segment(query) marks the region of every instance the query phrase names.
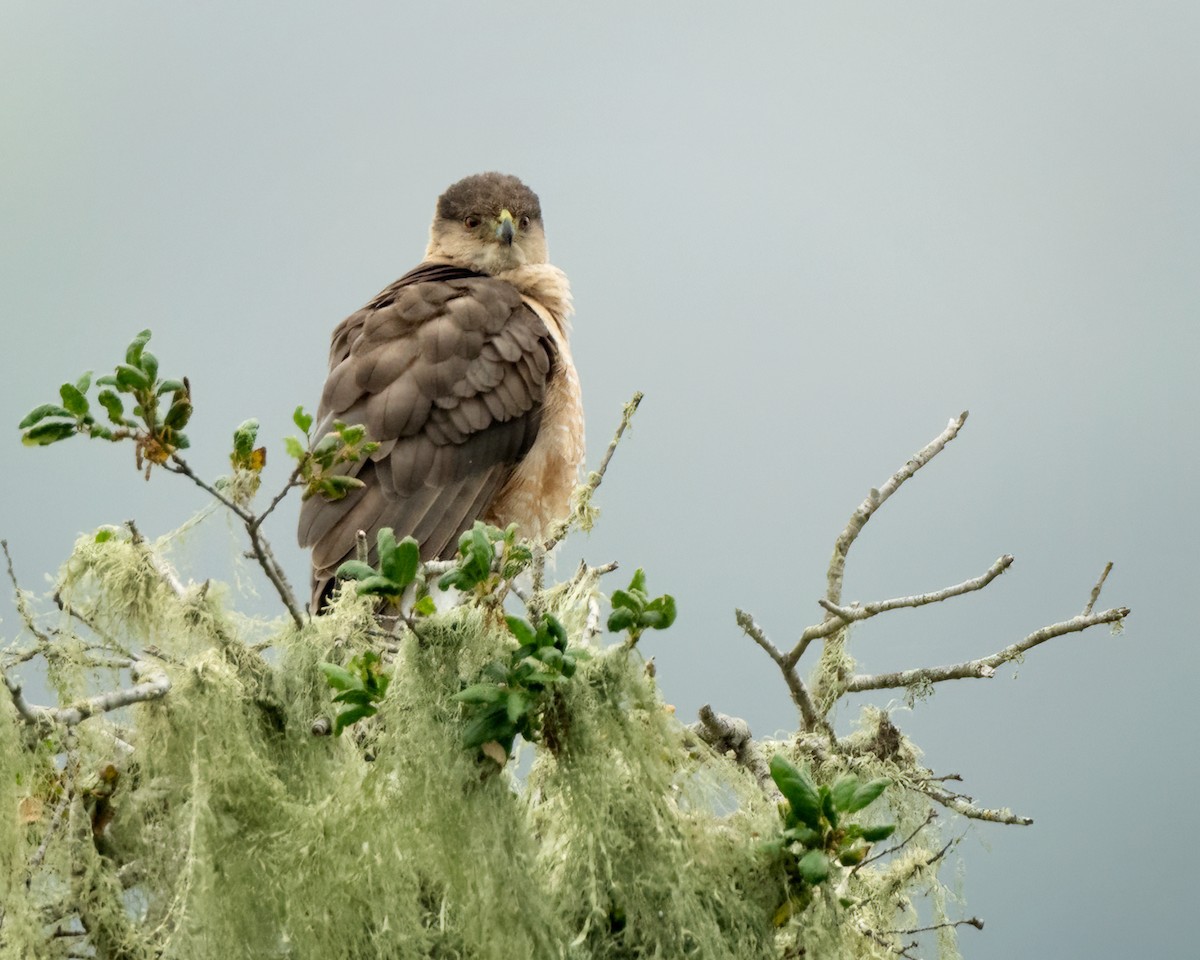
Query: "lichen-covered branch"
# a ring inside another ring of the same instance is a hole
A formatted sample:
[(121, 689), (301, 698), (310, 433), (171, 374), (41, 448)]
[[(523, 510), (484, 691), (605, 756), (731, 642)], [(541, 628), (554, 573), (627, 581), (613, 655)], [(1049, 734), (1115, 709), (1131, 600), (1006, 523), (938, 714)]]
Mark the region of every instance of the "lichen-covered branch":
[(1019, 641), (988, 656), (951, 665), (928, 667), (881, 674), (862, 674), (849, 677), (844, 686), (845, 692), (855, 693), (871, 690), (909, 687), (958, 679), (987, 679), (993, 677), (999, 666), (1017, 659), (1034, 647), (1057, 637), (1082, 631), (1099, 624), (1119, 624), (1130, 614), (1129, 608), (1120, 607), (1089, 615), (1082, 615), (1040, 628)]
[(1007, 569), (1015, 561), (1011, 555), (1004, 555), (996, 560), (988, 570), (980, 576), (937, 591), (847, 607), (836, 605), (823, 598), (818, 601), (819, 605), (834, 616), (806, 629), (797, 645), (787, 656), (788, 663), (796, 663), (810, 640), (824, 638), (846, 625), (868, 619), (882, 613), (897, 609), (917, 607), (945, 600), (983, 589)]
[(68, 727), (76, 725), (92, 716), (135, 704), (164, 697), (170, 691), (171, 683), (166, 673), (161, 671), (148, 672), (145, 679), (128, 688), (110, 691), (87, 698), (65, 707), (48, 707), (31, 704), (24, 699), (21, 684), (5, 673), (3, 679), (19, 715), (27, 724), (57, 723)]
[(749, 726), (744, 720), (715, 712), (709, 704), (704, 704), (698, 712), (699, 722), (689, 728), (702, 740), (720, 754), (732, 753), (734, 761), (750, 773), (766, 796), (773, 800), (782, 799), (782, 795), (771, 776), (768, 763), (752, 738)]

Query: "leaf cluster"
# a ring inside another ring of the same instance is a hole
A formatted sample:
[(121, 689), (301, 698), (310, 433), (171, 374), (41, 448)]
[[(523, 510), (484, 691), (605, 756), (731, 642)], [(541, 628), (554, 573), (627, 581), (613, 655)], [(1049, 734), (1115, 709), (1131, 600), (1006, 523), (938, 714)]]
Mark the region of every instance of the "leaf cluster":
[[(539, 740), (545, 715), (556, 688), (574, 676), (579, 661), (590, 658), (588, 651), (569, 645), (566, 630), (558, 619), (551, 615), (543, 616), (536, 628), (526, 619), (510, 615), (505, 618), (508, 629), (519, 645), (505, 660), (495, 659), (481, 670), (481, 680), (456, 694), (454, 699), (463, 704), (466, 718), (462, 744), (468, 748), (481, 748), (500, 763), (510, 755), (517, 734), (532, 743)], [(496, 744), (500, 750), (487, 750), (489, 744)]]
[(363, 481), (345, 472), (348, 466), (375, 452), (379, 447), (379, 443), (368, 439), (364, 425), (349, 425), (339, 420), (332, 421), (332, 430), (315, 442), (311, 432), (314, 417), (306, 412), (302, 406), (297, 406), (293, 414), (293, 421), (306, 438), (288, 437), (285, 442), (288, 454), (297, 461), (296, 470), (303, 490), (302, 500), (318, 494), (330, 501), (342, 500), (350, 491), (364, 486)]
[(627, 645), (631, 647), (637, 643), (642, 633), (647, 629), (665, 629), (671, 626), (676, 618), (676, 605), (673, 596), (667, 594), (651, 599), (646, 590), (646, 577), (643, 569), (638, 567), (627, 589), (614, 591), (611, 600), (613, 608), (607, 622), (608, 630), (614, 632), (628, 631)]
[(532, 552), (527, 542), (521, 540), (516, 536), (517, 524), (510, 524), (504, 531), (477, 520), (471, 529), (464, 532), (458, 541), (457, 566), (441, 577), (438, 584), (442, 590), (455, 589), (483, 596), (492, 593), (501, 581), (516, 578), (532, 561)]
[(376, 705), (386, 694), (390, 679), (379, 654), (373, 651), (366, 651), (351, 659), (344, 667), (323, 661), (319, 666), (330, 687), (341, 692), (333, 697), (333, 702), (346, 705), (334, 718), (334, 734), (339, 736), (346, 727), (361, 719), (375, 715), (378, 709)]
[[(407, 588), (417, 580), (420, 569), (420, 552), (418, 543), (411, 535), (398, 542), (391, 527), (385, 527), (378, 532), (376, 540), (378, 567), (374, 567), (362, 560), (345, 561), (335, 573), (339, 579), (356, 581), (357, 594), (377, 597), (398, 606)], [(414, 608), (415, 613), (428, 614), (434, 612), (433, 601), (427, 594), (423, 594)]]
[(784, 856), (786, 872), (793, 889), (775, 917), (780, 925), (794, 912), (807, 906), (814, 888), (826, 882), (838, 868), (851, 868), (863, 862), (873, 843), (888, 838), (896, 828), (895, 824), (865, 826), (847, 819), (875, 802), (891, 782), (881, 777), (865, 781), (853, 774), (845, 774), (829, 785), (816, 786), (806, 773), (777, 753), (770, 762), (770, 774), (786, 800), (779, 808), (783, 826), (780, 837), (768, 844), (769, 850)]
[[(124, 362), (116, 365), (113, 374), (96, 378), (93, 385), (101, 387), (94, 400), (104, 410), (105, 424), (98, 420), (88, 395), (93, 383), (91, 372), (87, 372), (74, 382), (60, 385), (60, 404), (42, 404), (30, 412), (19, 424), (25, 445), (45, 446), (80, 434), (112, 441), (134, 439), (138, 469), (146, 463), (163, 465), (176, 450), (185, 448), (190, 444), (183, 430), (193, 413), (188, 379), (160, 379), (158, 359), (146, 347), (152, 332), (143, 329), (127, 347)], [(126, 399), (133, 401), (132, 409), (126, 414)]]

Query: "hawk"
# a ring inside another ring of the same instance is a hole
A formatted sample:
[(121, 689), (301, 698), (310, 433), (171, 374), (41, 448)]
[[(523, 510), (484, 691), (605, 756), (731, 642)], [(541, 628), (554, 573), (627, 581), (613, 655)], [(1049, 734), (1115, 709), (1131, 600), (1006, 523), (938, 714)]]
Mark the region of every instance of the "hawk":
[(315, 494), (302, 504), (298, 529), (299, 544), (312, 549), (312, 610), (316, 614), (330, 596), (337, 566), (355, 556), (357, 531), (365, 531), (374, 564), (376, 532), (385, 526), (419, 541), (423, 560), (452, 558), (460, 535), (478, 519), (502, 527), (515, 522), (524, 537), (543, 538), (555, 521), (566, 517), (585, 451), (580, 389), (568, 342), (571, 296), (566, 274), (549, 263), (539, 197), (516, 177), (486, 172), (454, 183), (438, 199), (424, 261), (335, 327), (327, 377), (317, 414), (317, 438), (329, 431), (334, 420), (363, 425), (379, 450), (347, 469), (365, 485), (334, 502)]

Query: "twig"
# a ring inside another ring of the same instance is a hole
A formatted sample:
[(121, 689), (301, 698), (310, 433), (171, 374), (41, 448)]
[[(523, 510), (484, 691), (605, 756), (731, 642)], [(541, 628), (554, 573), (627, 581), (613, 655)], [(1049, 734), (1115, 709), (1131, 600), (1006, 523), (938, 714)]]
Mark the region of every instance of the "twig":
[(25, 625), (39, 642), (39, 646), (28, 656), (21, 656), (13, 662), (23, 662), (36, 656), (43, 649), (50, 644), (50, 637), (36, 626), (32, 611), (28, 607), (24, 593), (21, 589), (15, 574), (13, 563), (7, 540), (0, 540), (0, 547), (3, 551), (6, 560), (7, 572), (15, 593), (15, 601), (18, 613)]
[(826, 598), (831, 604), (840, 605), (846, 556), (864, 526), (877, 510), (897, 489), (942, 450), (946, 444), (955, 438), (967, 419), (968, 412), (964, 411), (956, 418), (952, 419), (942, 433), (917, 453), (881, 487), (872, 490), (851, 517), (847, 525), (835, 543), (834, 552), (828, 569)]
[(964, 925), (969, 925), (979, 930), (984, 929), (984, 922), (975, 916), (962, 920), (945, 922), (928, 926), (901, 930), (884, 931), (884, 935), (909, 935), (949, 928), (953, 928)]
[(1029, 826), (1034, 822), (1032, 818), (1015, 815), (1006, 810), (1000, 810), (977, 807), (968, 797), (958, 794), (942, 791), (929, 784), (916, 786), (919, 791), (944, 806), (970, 819), (1013, 825)]
[(602, 482), (607, 468), (624, 433), (631, 423), (633, 417), (644, 396), (641, 391), (637, 391), (623, 409), (621, 420), (597, 470), (590, 473), (587, 479), (576, 492), (575, 500), (578, 506), (566, 519), (557, 524), (542, 545), (548, 553), (564, 538), (571, 527), (579, 518), (580, 514)]
[(917, 607), (945, 600), (983, 589), (1011, 566), (1015, 559), (1010, 555), (1004, 555), (997, 559), (987, 571), (980, 576), (934, 592), (885, 600), (858, 606), (845, 607), (836, 605), (825, 599), (818, 600), (819, 605), (835, 618), (827, 618), (823, 621), (806, 629), (797, 645), (787, 656), (787, 662), (795, 664), (811, 640), (825, 637), (848, 624), (864, 620), (894, 609)]
[(157, 554), (141, 534), (134, 520), (130, 519), (125, 522), (131, 534), (131, 541), (133, 545), (142, 549), (143, 555), (152, 568), (166, 586), (180, 599), (185, 599), (187, 591), (170, 565)]
[(1100, 596), (1102, 588), (1107, 578), (1113, 567), (1113, 562), (1109, 561), (1104, 568), (1097, 582), (1091, 592), (1089, 600), (1082, 613), (1083, 617), (1091, 614)]
[(170, 461), (162, 466), (169, 471), (187, 477), (228, 509), (242, 521), (250, 541), (253, 555), (274, 587), (298, 629), (304, 628), (305, 620), (292, 588), (268, 543), (261, 533), (260, 524), (289, 490), (294, 486), (295, 470), (283, 492), (272, 501), (266, 512), (259, 516), (241, 506), (212, 485), (201, 479), (177, 453), (172, 453)]
[(1100, 624), (1122, 622), (1130, 613), (1129, 608), (1120, 607), (1085, 616), (1081, 615), (1041, 628), (1019, 641), (989, 656), (952, 665), (921, 668), (885, 674), (854, 675), (847, 680), (843, 692), (854, 693), (870, 690), (908, 687), (960, 679), (987, 679), (993, 677), (998, 667), (1017, 658), (1034, 647), (1062, 635), (1079, 632)]
[(912, 831), (905, 839), (890, 847), (863, 860), (853, 868), (852, 873), (869, 864), (901, 850), (906, 846), (927, 826), (938, 816), (937, 811), (931, 809), (923, 822)]
[(766, 636), (764, 630), (755, 622), (750, 614), (740, 609), (735, 609), (736, 621), (741, 629), (765, 651), (781, 670), (793, 700), (800, 710), (804, 731), (824, 730), (832, 738), (832, 731), (825, 720), (819, 717), (806, 686), (794, 667)]
[(302, 484), (298, 482), (302, 472), (302, 466), (298, 464), (289, 476), (284, 486), (280, 491), (270, 502), (265, 510), (256, 516), (251, 525), (256, 528), (260, 526), (292, 489)]

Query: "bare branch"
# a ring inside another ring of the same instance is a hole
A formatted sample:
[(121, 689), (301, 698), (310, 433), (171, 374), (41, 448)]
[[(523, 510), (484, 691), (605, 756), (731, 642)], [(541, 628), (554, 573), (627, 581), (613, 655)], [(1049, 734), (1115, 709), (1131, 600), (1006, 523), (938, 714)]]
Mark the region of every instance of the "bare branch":
[(212, 485), (201, 479), (177, 453), (172, 453), (170, 462), (162, 465), (169, 471), (186, 477), (227, 508), (242, 521), (250, 541), (253, 555), (272, 584), (298, 629), (304, 628), (305, 620), (291, 586), (260, 529), (262, 521), (294, 485), (298, 472), (294, 471), (283, 491), (273, 500), (264, 514), (258, 516), (240, 505)]
[(1102, 588), (1107, 578), (1113, 567), (1113, 562), (1109, 561), (1106, 565), (1093, 589), (1092, 589), (1089, 600), (1082, 612), (1083, 617), (1091, 614), (1100, 596)]
[(841, 607), (821, 598), (817, 603), (833, 616), (805, 630), (798, 644), (787, 656), (788, 663), (795, 663), (804, 649), (811, 640), (825, 637), (847, 624), (864, 620), (894, 609), (917, 607), (945, 600), (983, 589), (1011, 566), (1015, 559), (1010, 555), (1004, 555), (997, 559), (987, 571), (979, 577), (933, 592), (875, 602), (860, 606)]
[(590, 473), (585, 481), (576, 492), (575, 501), (577, 505), (569, 517), (557, 524), (542, 545), (548, 553), (565, 537), (572, 525), (578, 521), (591, 497), (600, 486), (613, 455), (644, 396), (641, 391), (637, 391), (623, 409), (621, 420), (597, 470)]
[(299, 481), (303, 468), (298, 464), (290, 474), (284, 486), (280, 491), (270, 502), (265, 510), (256, 516), (251, 525), (256, 528), (260, 526), (292, 489), (301, 485)]
[(943, 449), (945, 445), (955, 438), (967, 419), (968, 412), (964, 411), (956, 418), (952, 419), (942, 433), (918, 452), (881, 487), (872, 490), (851, 517), (847, 525), (835, 543), (834, 552), (828, 569), (826, 598), (831, 604), (840, 605), (846, 556), (865, 524), (896, 490)]
[(808, 731), (823, 730), (832, 737), (832, 732), (825, 720), (818, 715), (806, 686), (794, 667), (766, 636), (762, 627), (755, 622), (750, 614), (740, 609), (735, 609), (736, 621), (743, 631), (767, 653), (780, 669), (794, 701), (800, 711), (804, 729)]
[(911, 935), (924, 932), (929, 932), (942, 929), (953, 928), (964, 925), (969, 925), (979, 930), (984, 929), (984, 922), (975, 916), (962, 920), (945, 922), (928, 926), (901, 930), (884, 931), (884, 935)]
[(891, 673), (853, 676), (845, 683), (844, 692), (853, 693), (879, 689), (901, 688), (960, 679), (987, 679), (993, 677), (999, 666), (1016, 659), (1035, 646), (1062, 635), (1079, 632), (1100, 624), (1122, 622), (1130, 613), (1130, 609), (1121, 607), (1086, 616), (1082, 615), (1044, 627), (1030, 634), (1025, 638), (989, 656), (952, 665), (921, 668)]
[(852, 872), (856, 872), (867, 865), (899, 851), (909, 844), (916, 836), (938, 816), (936, 810), (930, 809), (927, 814), (925, 820), (919, 825), (903, 840), (898, 843), (863, 860), (853, 868)]
[(1032, 818), (1015, 815), (1006, 810), (989, 809), (976, 806), (969, 797), (960, 794), (943, 791), (927, 783), (916, 787), (920, 791), (943, 806), (971, 819), (1013, 825), (1029, 826), (1034, 822)]

